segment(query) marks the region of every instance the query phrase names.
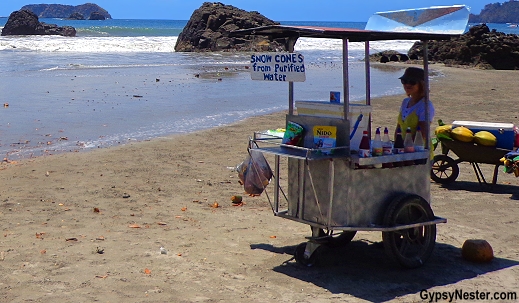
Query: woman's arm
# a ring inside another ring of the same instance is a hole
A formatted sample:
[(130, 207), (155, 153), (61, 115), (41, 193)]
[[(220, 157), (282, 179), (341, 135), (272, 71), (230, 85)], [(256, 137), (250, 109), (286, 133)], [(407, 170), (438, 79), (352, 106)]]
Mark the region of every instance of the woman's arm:
[(420, 127), (420, 132), (422, 133), (422, 137), (425, 139), (426, 138), (427, 126), (426, 122), (424, 121), (419, 121), (418, 123), (418, 127)]

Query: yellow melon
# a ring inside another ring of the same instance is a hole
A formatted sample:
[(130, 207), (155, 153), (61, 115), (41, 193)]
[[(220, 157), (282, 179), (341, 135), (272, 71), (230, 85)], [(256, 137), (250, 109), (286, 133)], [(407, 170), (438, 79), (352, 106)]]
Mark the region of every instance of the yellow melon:
[(464, 242), (462, 248), (462, 257), (467, 260), (473, 262), (484, 263), (489, 262), (493, 259), (494, 255), (493, 254), (493, 250), (489, 243), (485, 240), (477, 239), (469, 239)]
[(473, 132), (469, 129), (463, 126), (459, 126), (452, 129), (451, 133), (451, 137), (455, 139), (456, 140), (464, 142), (472, 142), (474, 137)]
[(449, 135), (452, 129), (452, 125), (448, 124), (450, 125), (444, 125), (436, 127), (435, 131), (435, 135), (442, 134), (444, 134)]
[(480, 145), (487, 146), (496, 146), (497, 142), (497, 138), (491, 133), (487, 131), (480, 131), (474, 134), (474, 142)]

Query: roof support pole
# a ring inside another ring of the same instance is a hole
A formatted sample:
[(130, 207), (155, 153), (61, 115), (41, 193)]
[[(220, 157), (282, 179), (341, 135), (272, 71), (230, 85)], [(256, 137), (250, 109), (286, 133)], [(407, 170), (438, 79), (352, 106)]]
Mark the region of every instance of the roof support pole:
[[(430, 123), (426, 122), (430, 122), (429, 101), (429, 75), (428, 52), (428, 40), (423, 40), (423, 62), (424, 74), (425, 106), (425, 115), (426, 121), (425, 126), (426, 124), (425, 135), (425, 142), (430, 142)], [(425, 146), (429, 149), (429, 143)]]
[[(293, 115), (294, 113), (294, 85), (293, 81), (289, 81), (288, 85), (289, 95), (289, 115)], [(288, 51), (293, 54), (295, 43), (296, 43), (298, 38), (296, 37), (289, 37), (288, 40)]]
[[(370, 69), (369, 50), (370, 46), (369, 41), (365, 41), (365, 74), (366, 94), (366, 105), (371, 105), (371, 98), (370, 79)], [(368, 131), (368, 135), (371, 139), (371, 111), (368, 118), (368, 125), (367, 129)]]
[(344, 38), (343, 40), (342, 38), (343, 44), (343, 55), (342, 53), (343, 59), (343, 85), (344, 105), (344, 119), (348, 120), (349, 104), (349, 79), (348, 62), (349, 64), (348, 55), (348, 39)]

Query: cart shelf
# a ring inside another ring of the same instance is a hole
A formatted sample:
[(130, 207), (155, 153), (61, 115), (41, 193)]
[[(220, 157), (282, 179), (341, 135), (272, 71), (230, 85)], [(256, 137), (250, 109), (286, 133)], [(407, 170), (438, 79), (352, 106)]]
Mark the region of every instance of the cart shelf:
[[(434, 216), (434, 218), (428, 221), (409, 224), (401, 224), (393, 226), (387, 226), (376, 224), (372, 224), (365, 226), (335, 226), (333, 230), (350, 231), (374, 231), (389, 232), (429, 225), (434, 225), (443, 223), (447, 223), (447, 219), (442, 217)], [(276, 214), (276, 216), (292, 220), (297, 222), (304, 223), (308, 224), (309, 222), (305, 220), (301, 220), (292, 216), (288, 215), (288, 211), (283, 211)], [(319, 228), (323, 229), (327, 229), (329, 227), (323, 224), (313, 223), (309, 225)]]
[(430, 152), (428, 151), (399, 154), (390, 155), (373, 157), (365, 158), (361, 158), (357, 155), (351, 155), (353, 162), (363, 166), (390, 163), (409, 161), (420, 160), (427, 160), (430, 156)]
[[(262, 143), (266, 143), (270, 145), (252, 149), (254, 151), (303, 160), (314, 160), (333, 159), (340, 158), (346, 160), (351, 160), (353, 164), (357, 164), (360, 166), (366, 166), (379, 164), (401, 162), (405, 161), (424, 160), (428, 159), (430, 155), (429, 151), (389, 155), (365, 158), (361, 158), (355, 153), (351, 154), (349, 147), (345, 146), (328, 149), (315, 149), (296, 146), (291, 145), (281, 144), (279, 138), (269, 138), (262, 135), (264, 137), (252, 140), (258, 145)], [(333, 153), (329, 154), (327, 153), (333, 150)], [(257, 133), (254, 138), (258, 138)]]

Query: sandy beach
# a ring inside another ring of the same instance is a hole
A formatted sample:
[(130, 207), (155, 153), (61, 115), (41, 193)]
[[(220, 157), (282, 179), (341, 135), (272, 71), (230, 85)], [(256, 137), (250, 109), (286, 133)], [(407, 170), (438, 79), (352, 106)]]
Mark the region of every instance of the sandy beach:
[[(431, 204), (435, 215), (446, 218), (448, 223), (438, 225), (436, 247), (431, 257), (423, 267), (407, 271), (390, 263), (384, 252), (380, 232), (358, 232), (352, 242), (344, 248), (325, 250), (320, 265), (306, 268), (293, 261), (294, 248), (312, 233), (307, 225), (273, 216), (267, 195), (247, 197), (234, 169), (245, 157), (248, 137), (255, 131), (283, 127), (286, 113), (282, 112), (248, 119), (235, 124), (194, 133), (84, 152), (75, 152), (0, 163), (0, 271), (0, 302), (313, 302), (429, 302), (424, 296), (457, 291), (515, 294), (519, 293), (519, 179), (500, 170), (497, 185), (491, 189), (480, 186), (469, 163), (460, 163), (460, 175), (454, 185), (442, 186), (431, 181)], [(431, 82), (431, 98), (436, 108), (436, 118), (448, 122), (455, 120), (519, 123), (517, 71), (492, 71), (430, 65), (446, 75)], [(392, 131), (403, 95), (373, 99), (373, 126), (388, 126)], [(466, 239), (485, 239), (493, 246), (495, 259), (486, 264), (471, 263), (461, 258), (461, 246)], [(244, 195), (244, 205), (234, 207), (229, 198), (234, 195)], [(480, 165), (486, 178), (491, 180), (493, 165)], [(505, 299), (493, 302), (513, 302)], [(161, 246), (168, 253), (160, 253)]]

